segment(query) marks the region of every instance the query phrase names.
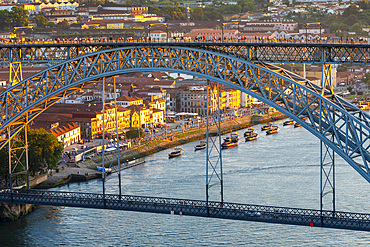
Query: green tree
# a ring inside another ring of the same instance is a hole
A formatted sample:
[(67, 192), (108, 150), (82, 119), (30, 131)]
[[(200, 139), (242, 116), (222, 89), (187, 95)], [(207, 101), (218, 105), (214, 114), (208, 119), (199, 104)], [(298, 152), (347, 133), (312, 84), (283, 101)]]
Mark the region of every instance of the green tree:
[(238, 3), (241, 8), (241, 12), (253, 11), (255, 9), (255, 5), (254, 0), (237, 0)]
[(10, 12), (7, 10), (3, 10), (1, 11), (0, 12), (0, 23), (2, 24), (0, 28), (2, 30), (10, 30), (12, 28), (11, 23), (12, 23), (11, 12)]
[(352, 15), (353, 15), (357, 16), (359, 13), (359, 9), (356, 5), (352, 5), (350, 6), (344, 10), (343, 15), (343, 17), (348, 17)]
[(134, 139), (141, 138), (145, 137), (145, 135), (142, 129), (143, 128), (135, 128), (133, 127), (129, 129), (126, 133), (126, 138), (129, 139)]
[(49, 23), (48, 22), (47, 18), (40, 14), (35, 16), (35, 20), (37, 27), (42, 28), (47, 27), (45, 26)]
[(370, 74), (368, 71), (368, 74), (367, 72), (363, 78), (363, 82), (367, 84), (368, 86), (370, 83)]
[(203, 17), (204, 13), (202, 8), (197, 8), (193, 10), (191, 14), (191, 19), (194, 20), (198, 21), (203, 20)]
[(358, 18), (357, 15), (352, 14), (352, 15), (349, 16), (344, 19), (344, 23), (348, 25), (349, 26), (351, 26), (358, 22)]
[(51, 28), (56, 26), (57, 25), (53, 22), (48, 22), (46, 25), (46, 26)]
[(12, 7), (11, 12), (12, 23), (12, 27), (16, 27), (27, 26), (29, 23), (28, 15), (29, 15), (28, 11), (23, 9), (24, 8), (16, 7)]
[(47, 132), (43, 129), (29, 129), (28, 132), (29, 156), (29, 165), (30, 171), (34, 174), (38, 172), (43, 171), (46, 169), (54, 169), (57, 165), (63, 151), (63, 144), (52, 134)]
[[(42, 172), (48, 169), (54, 169), (57, 165), (63, 151), (63, 144), (52, 134), (47, 132), (43, 129), (28, 129), (28, 153), (29, 169), (31, 174), (35, 174), (41, 171)], [(8, 181), (9, 174), (8, 165), (8, 144), (0, 150), (0, 179), (3, 180)], [(13, 149), (15, 149), (22, 146), (22, 143), (24, 143), (24, 131), (19, 135), (23, 140), (15, 142)], [(19, 157), (24, 165), (25, 163), (25, 155), (20, 155), (23, 153), (23, 149), (18, 149), (16, 151), (18, 159)], [(23, 169), (21, 165), (14, 166), (11, 168), (16, 169), (12, 172), (19, 172)]]
[(60, 28), (65, 29), (69, 29), (70, 25), (69, 25), (68, 21), (64, 20), (63, 21), (58, 23), (57, 26)]

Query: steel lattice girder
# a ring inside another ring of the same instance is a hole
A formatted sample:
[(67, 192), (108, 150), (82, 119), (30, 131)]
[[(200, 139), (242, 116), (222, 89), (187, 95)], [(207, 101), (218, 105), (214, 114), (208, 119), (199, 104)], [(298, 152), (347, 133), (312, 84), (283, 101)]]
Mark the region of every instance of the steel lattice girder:
[(0, 45), (0, 62), (4, 62), (8, 63), (14, 60), (24, 62), (59, 62), (83, 55), (104, 50), (123, 47), (189, 47), (209, 50), (244, 58), (249, 61), (258, 62), (285, 63), (303, 63), (326, 64), (370, 64), (370, 44), (365, 44), (317, 43), (247, 43), (240, 42), (236, 43), (198, 42), (170, 43), (133, 43), (107, 42), (103, 43), (97, 42), (95, 43), (50, 43), (28, 44), (15, 44), (11, 45), (3, 44)]
[[(370, 132), (369, 115), (337, 96), (328, 91), (324, 91), (324, 96), (321, 96), (321, 88), (290, 72), (269, 64), (255, 64), (240, 58), (200, 49), (180, 47), (124, 47), (85, 55), (62, 63), (40, 72), (9, 88), (0, 95), (0, 110), (2, 116), (0, 130), (2, 137), (0, 146), (5, 145), (7, 138), (5, 130), (7, 126), (11, 126), (12, 137), (20, 130), (25, 121), (25, 114), (28, 113), (28, 121), (31, 121), (44, 110), (62, 98), (101, 78), (125, 73), (147, 71), (163, 71), (188, 74), (217, 82), (246, 93), (270, 105), (299, 123), (336, 152), (370, 183), (370, 176), (369, 166), (370, 156), (369, 150), (370, 146)], [(302, 120), (303, 115), (308, 117), (308, 123)], [(328, 139), (334, 134), (333, 140)]]
[(298, 225), (312, 225), (317, 226), (348, 229), (370, 231), (370, 214), (345, 212), (337, 211), (335, 212), (326, 210), (322, 211), (318, 210), (297, 208), (244, 204), (227, 202), (207, 201), (185, 199), (171, 198), (165, 198), (125, 195), (88, 193), (34, 190), (14, 190), (13, 193), (6, 189), (0, 189), (0, 202), (43, 205), (63, 206), (120, 210), (124, 210), (144, 212), (163, 213), (167, 214), (172, 211), (177, 214), (196, 216), (241, 220), (248, 220), (264, 222)]

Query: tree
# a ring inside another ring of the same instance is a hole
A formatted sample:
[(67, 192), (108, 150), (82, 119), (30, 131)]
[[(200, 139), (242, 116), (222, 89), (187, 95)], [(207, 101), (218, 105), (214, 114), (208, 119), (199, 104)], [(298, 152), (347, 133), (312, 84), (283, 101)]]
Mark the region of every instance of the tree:
[(47, 132), (43, 129), (29, 129), (28, 132), (29, 156), (29, 165), (30, 171), (34, 174), (38, 172), (43, 171), (46, 169), (54, 169), (57, 165), (63, 151), (63, 144), (52, 134)]
[(48, 22), (46, 25), (46, 26), (51, 28), (56, 26), (57, 25), (53, 22)]
[(126, 133), (126, 138), (129, 139), (134, 139), (141, 138), (145, 137), (145, 135), (142, 129), (143, 128), (135, 128), (133, 127), (129, 129)]
[(349, 26), (351, 26), (358, 22), (358, 18), (357, 15), (352, 14), (352, 15), (349, 16), (344, 19), (344, 23), (348, 25)]
[(11, 25), (12, 20), (11, 19), (11, 12), (10, 12), (7, 10), (4, 10), (0, 11), (0, 23), (2, 24), (0, 28), (2, 30), (10, 30), (12, 26)]
[(248, 11), (254, 10), (255, 8), (254, 0), (237, 0), (237, 1), (241, 8), (241, 11), (242, 13)]
[(47, 27), (45, 26), (49, 23), (48, 22), (47, 18), (40, 14), (39, 14), (35, 16), (35, 21), (37, 25), (37, 27), (42, 28)]
[(352, 15), (353, 15), (357, 16), (359, 13), (359, 9), (356, 5), (352, 5), (350, 6), (344, 10), (343, 15), (343, 17), (348, 17)]
[(26, 26), (29, 24), (29, 20), (28, 17), (29, 13), (28, 11), (23, 9), (24, 8), (16, 7), (12, 7), (11, 11), (12, 23), (12, 27), (19, 27)]
[[(42, 172), (47, 169), (54, 169), (57, 165), (63, 151), (63, 144), (52, 134), (47, 132), (43, 129), (28, 129), (28, 138), (29, 170), (31, 174), (35, 174), (41, 171)], [(3, 180), (8, 181), (9, 174), (8, 165), (8, 144), (0, 150), (0, 179)], [(23, 149), (16, 149), (21, 147), (24, 142), (24, 131), (22, 131), (19, 136), (23, 140), (15, 142), (13, 148), (23, 164), (25, 164), (25, 155), (20, 155), (23, 153)], [(13, 172), (19, 172), (23, 169), (21, 165), (13, 166)]]
[(69, 29), (70, 25), (69, 25), (68, 21), (64, 20), (63, 21), (58, 23), (57, 26), (63, 29)]
[(196, 10), (195, 8), (191, 14), (191, 19), (197, 21), (203, 20), (203, 17), (204, 13), (202, 8), (196, 8)]

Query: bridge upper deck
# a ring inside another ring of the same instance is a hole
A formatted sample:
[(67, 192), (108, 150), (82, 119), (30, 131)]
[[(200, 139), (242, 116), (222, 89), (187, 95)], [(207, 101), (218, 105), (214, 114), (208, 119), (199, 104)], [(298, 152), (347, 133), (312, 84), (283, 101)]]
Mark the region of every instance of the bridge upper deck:
[(181, 51), (181, 47), (189, 47), (209, 50), (211, 52), (215, 51), (244, 58), (249, 61), (256, 62), (293, 63), (334, 64), (366, 64), (370, 63), (370, 43), (359, 43), (307, 42), (222, 42), (206, 41), (192, 42), (149, 42), (114, 40), (97, 41), (58, 41), (36, 42), (14, 43), (0, 43), (0, 63), (7, 63), (11, 61), (34, 62), (59, 62), (70, 59), (74, 57), (103, 50), (121, 47), (140, 47), (146, 49), (155, 47), (159, 49), (165, 49), (165, 47), (178, 47)]

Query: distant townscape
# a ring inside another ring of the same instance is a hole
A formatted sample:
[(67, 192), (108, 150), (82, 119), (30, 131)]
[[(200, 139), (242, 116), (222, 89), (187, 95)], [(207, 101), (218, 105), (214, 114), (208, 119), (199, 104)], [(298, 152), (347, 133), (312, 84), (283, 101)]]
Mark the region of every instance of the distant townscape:
[[(311, 41), (326, 42), (331, 41), (344, 42), (366, 42), (370, 31), (370, 4), (365, 1), (325, 1), (255, 0), (186, 2), (124, 1), (120, 2), (100, 1), (72, 1), (64, 0), (54, 1), (20, 0), (15, 2), (3, 1), (0, 7), (0, 43), (82, 42), (137, 41), (170, 42), (203, 40), (224, 41), (279, 42)], [(105, 92), (102, 91), (102, 82), (91, 84), (69, 96), (48, 109), (31, 123), (31, 128), (43, 128), (55, 135), (66, 147), (79, 142), (102, 138), (104, 121), (105, 134), (109, 136), (116, 132), (116, 113), (118, 117), (118, 131), (122, 136), (131, 128), (155, 129), (165, 127), (167, 123), (186, 116), (206, 117), (207, 81), (189, 76), (171, 73), (152, 72), (150, 73), (135, 73), (115, 76), (116, 89), (114, 91), (113, 78), (105, 79)], [(367, 92), (367, 85), (370, 81), (370, 66), (355, 66), (343, 65), (332, 67), (332, 76), (336, 90), (344, 91), (344, 95), (361, 95)], [(245, 94), (222, 85), (220, 89), (220, 110), (231, 113), (239, 109), (250, 108), (263, 104)], [(302, 65), (292, 64), (280, 65), (285, 69), (300, 75), (320, 86), (323, 75), (322, 66), (310, 66), (304, 69)], [(9, 82), (9, 67), (0, 68), (0, 79), (1, 91), (5, 90)], [(23, 79), (47, 67), (23, 66)], [(103, 122), (102, 96), (105, 100), (105, 113)], [(218, 102), (214, 98), (212, 107)]]

